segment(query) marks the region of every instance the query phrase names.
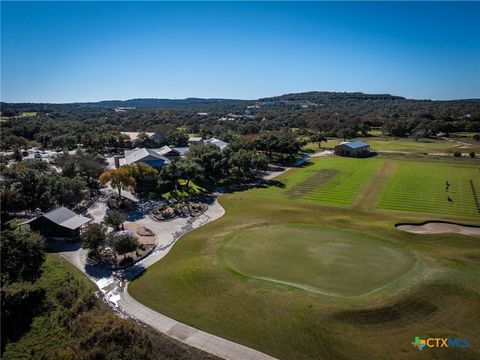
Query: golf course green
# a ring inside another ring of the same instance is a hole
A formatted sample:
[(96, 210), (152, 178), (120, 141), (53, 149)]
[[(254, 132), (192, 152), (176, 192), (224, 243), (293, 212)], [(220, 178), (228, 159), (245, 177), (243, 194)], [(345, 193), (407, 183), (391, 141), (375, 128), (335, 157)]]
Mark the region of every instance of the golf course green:
[(225, 248), (225, 259), (230, 267), (242, 275), (283, 284), (326, 295), (337, 296), (356, 296), (374, 291), (399, 278), (415, 266), (415, 258), (401, 249), (363, 234), (302, 224), (284, 224), (286, 225), (267, 226), (244, 230), (233, 234)]
[[(303, 167), (290, 170), (264, 186), (222, 195), (217, 199), (226, 211), (224, 216), (183, 236), (165, 257), (129, 284), (128, 291), (137, 300), (160, 313), (205, 331), (256, 349), (281, 359), (418, 359), (419, 353), (411, 344), (415, 336), (443, 336), (480, 338), (480, 267), (479, 238), (458, 234), (414, 234), (396, 229), (395, 224), (439, 220), (478, 225), (480, 216), (471, 205), (475, 203), (469, 179), (478, 187), (478, 160), (463, 159), (407, 161), (402, 157), (379, 156), (365, 159), (351, 159), (336, 157), (314, 159)], [(426, 359), (479, 359), (480, 351), (472, 339), (472, 347), (445, 351), (426, 350), (419, 354)], [(453, 202), (447, 201), (445, 185), (446, 178), (450, 182), (449, 192)]]

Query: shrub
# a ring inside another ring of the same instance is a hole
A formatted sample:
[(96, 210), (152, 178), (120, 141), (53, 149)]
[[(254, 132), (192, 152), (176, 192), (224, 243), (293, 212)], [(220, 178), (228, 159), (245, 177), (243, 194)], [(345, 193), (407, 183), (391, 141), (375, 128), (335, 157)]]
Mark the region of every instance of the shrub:
[(473, 152), (473, 151), (469, 153), (470, 158), (475, 158), (476, 155), (475, 152)]
[(112, 211), (107, 211), (107, 212), (104, 218), (104, 222), (109, 226), (113, 227), (116, 231), (120, 230), (120, 228), (125, 221), (127, 216), (123, 213), (119, 211), (115, 210), (110, 210)]
[(453, 155), (455, 156), (453, 157), (461, 157), (462, 155), (463, 154), (459, 151), (455, 151)]
[(113, 238), (112, 242), (115, 250), (119, 255), (124, 255), (130, 252), (137, 250), (139, 243), (138, 239), (136, 237), (128, 235), (121, 235)]

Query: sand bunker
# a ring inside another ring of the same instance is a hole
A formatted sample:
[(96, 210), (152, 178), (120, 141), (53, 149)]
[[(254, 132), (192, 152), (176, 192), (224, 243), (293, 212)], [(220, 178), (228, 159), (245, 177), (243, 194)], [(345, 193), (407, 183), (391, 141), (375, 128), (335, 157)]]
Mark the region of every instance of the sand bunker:
[(432, 222), (427, 223), (418, 225), (411, 224), (407, 224), (397, 225), (397, 229), (408, 232), (422, 234), (429, 234), (452, 233), (457, 233), (465, 235), (476, 236), (480, 237), (480, 227), (466, 226), (452, 223)]

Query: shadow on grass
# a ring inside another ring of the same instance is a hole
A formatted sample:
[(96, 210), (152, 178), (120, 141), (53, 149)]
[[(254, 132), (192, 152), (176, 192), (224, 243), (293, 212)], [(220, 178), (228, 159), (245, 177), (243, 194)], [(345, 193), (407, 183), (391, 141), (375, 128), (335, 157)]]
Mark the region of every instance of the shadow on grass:
[(287, 186), (282, 182), (277, 180), (260, 180), (254, 183), (242, 184), (231, 185), (229, 186), (224, 188), (224, 193), (232, 193), (246, 191), (252, 189), (263, 189), (271, 187), (284, 188)]

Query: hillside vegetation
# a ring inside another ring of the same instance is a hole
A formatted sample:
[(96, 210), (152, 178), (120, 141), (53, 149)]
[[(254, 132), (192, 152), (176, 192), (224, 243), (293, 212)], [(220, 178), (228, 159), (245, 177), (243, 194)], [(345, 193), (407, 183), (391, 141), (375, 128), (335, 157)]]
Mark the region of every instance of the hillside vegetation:
[(109, 307), (96, 297), (94, 284), (75, 268), (57, 255), (48, 254), (41, 270), (41, 276), (33, 283), (26, 282), (14, 283), (2, 286), (2, 359), (214, 359), (201, 351), (189, 347), (167, 337), (143, 328), (128, 320), (124, 320), (113, 314)]

